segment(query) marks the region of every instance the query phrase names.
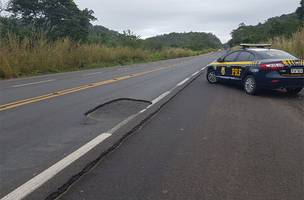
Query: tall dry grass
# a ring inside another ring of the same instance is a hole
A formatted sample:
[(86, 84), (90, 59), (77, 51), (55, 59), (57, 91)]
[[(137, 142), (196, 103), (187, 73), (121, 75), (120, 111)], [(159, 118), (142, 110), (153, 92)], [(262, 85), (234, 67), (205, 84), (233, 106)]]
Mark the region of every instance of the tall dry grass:
[(125, 47), (120, 47), (112, 48), (106, 47), (100, 44), (81, 44), (75, 43), (68, 39), (61, 39), (50, 43), (44, 37), (40, 37), (34, 41), (27, 39), (19, 40), (14, 35), (10, 35), (7, 40), (0, 40), (0, 78), (8, 78), (39, 74), (69, 71), (95, 67), (104, 67), (122, 64), (127, 64), (173, 58), (183, 57), (197, 55), (198, 53), (190, 50), (182, 49), (166, 49), (159, 51), (155, 51), (140, 49), (136, 49)]
[(271, 40), (270, 43), (272, 43), (274, 48), (281, 49), (291, 53), (297, 56), (302, 59), (304, 59), (304, 28), (293, 34), (291, 38), (282, 37), (278, 37)]

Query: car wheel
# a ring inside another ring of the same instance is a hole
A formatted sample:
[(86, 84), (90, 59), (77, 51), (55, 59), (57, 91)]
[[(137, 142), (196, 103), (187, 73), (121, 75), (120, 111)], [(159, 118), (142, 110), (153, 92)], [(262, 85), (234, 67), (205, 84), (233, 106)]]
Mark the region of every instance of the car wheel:
[(288, 94), (292, 95), (296, 95), (296, 94), (300, 93), (303, 88), (286, 88)]
[(214, 84), (218, 82), (218, 78), (216, 77), (215, 70), (208, 70), (206, 77), (207, 75), (207, 81), (212, 84)]
[(244, 89), (247, 94), (254, 95), (257, 93), (257, 88), (256, 81), (254, 77), (255, 76), (249, 75), (244, 79)]

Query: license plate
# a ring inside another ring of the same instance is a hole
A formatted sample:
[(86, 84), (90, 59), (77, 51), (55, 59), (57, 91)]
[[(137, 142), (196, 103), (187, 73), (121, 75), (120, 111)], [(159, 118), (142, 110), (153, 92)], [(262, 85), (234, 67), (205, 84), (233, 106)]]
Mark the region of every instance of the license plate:
[(300, 69), (302, 68), (298, 69), (291, 69), (291, 73), (294, 74), (300, 74), (304, 73), (304, 69)]

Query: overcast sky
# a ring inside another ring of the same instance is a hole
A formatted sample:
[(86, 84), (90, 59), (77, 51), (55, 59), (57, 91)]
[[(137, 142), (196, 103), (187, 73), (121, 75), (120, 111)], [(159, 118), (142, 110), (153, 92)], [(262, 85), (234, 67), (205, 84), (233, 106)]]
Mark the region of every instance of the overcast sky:
[(111, 29), (119, 31), (130, 29), (136, 34), (144, 38), (156, 35), (173, 32), (181, 32), (198, 31), (211, 32), (218, 36), (225, 43), (230, 37), (230, 32), (237, 27), (242, 22), (248, 25), (254, 25), (260, 22), (264, 22), (267, 18), (293, 12), (299, 5), (300, 0), (75, 0), (81, 9), (88, 8), (94, 10), (95, 16), (99, 19), (93, 24), (99, 24)]
[(95, 11), (95, 16), (99, 19), (95, 23), (103, 25), (114, 30), (121, 31), (129, 29), (143, 38), (170, 32), (181, 32), (198, 31), (211, 32), (218, 36), (225, 43), (230, 37), (230, 32), (237, 27), (241, 22), (252, 25), (265, 21), (267, 18), (293, 12), (299, 5), (300, 0), (76, 0), (77, 4), (82, 8), (87, 7)]

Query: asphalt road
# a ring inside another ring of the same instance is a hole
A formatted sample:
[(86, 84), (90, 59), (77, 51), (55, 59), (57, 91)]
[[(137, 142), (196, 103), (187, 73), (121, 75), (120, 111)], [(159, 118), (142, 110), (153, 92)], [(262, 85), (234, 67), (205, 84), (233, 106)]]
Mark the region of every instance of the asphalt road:
[[(184, 79), (219, 57), (219, 53), (207, 55), (163, 61), (145, 64), (139, 64), (131, 66), (89, 70), (84, 71), (49, 75), (3, 81), (0, 81), (0, 171), (0, 198), (9, 193), (13, 190), (88, 142), (101, 133), (113, 127), (115, 122), (123, 118), (125, 113), (120, 116), (114, 116), (116, 120), (108, 119), (105, 123), (91, 122), (84, 114), (88, 111), (108, 101), (119, 98), (131, 98), (151, 101)], [(123, 111), (119, 107), (111, 109), (113, 113), (119, 113)]]
[(304, 96), (303, 91), (298, 97), (290, 97), (281, 92), (265, 92), (257, 96), (246, 95), (239, 87), (231, 85), (209, 85), (202, 75), (193, 82), (164, 107), (161, 111), (131, 136), (118, 148), (112, 153), (107, 156), (91, 171), (74, 184), (61, 198), (65, 200), (92, 200), (96, 199), (113, 200), (143, 200), (147, 199), (198, 200), (296, 200), (304, 199)]

